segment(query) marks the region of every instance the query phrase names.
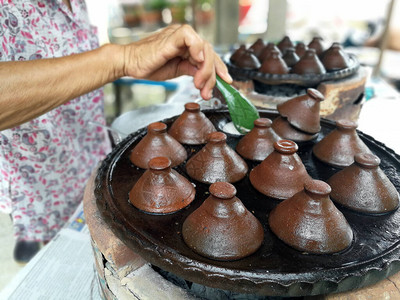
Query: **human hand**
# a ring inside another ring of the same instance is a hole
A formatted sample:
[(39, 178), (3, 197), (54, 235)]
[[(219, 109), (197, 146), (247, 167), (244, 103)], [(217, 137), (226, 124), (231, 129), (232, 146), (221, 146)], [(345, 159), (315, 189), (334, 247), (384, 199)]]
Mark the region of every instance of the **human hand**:
[(224, 80), (229, 83), (233, 82), (225, 65), (220, 58), (214, 51), (210, 43), (205, 41), (188, 25), (171, 25), (142, 40), (124, 46), (124, 58), (123, 71), (125, 76), (129, 76), (137, 78), (145, 78), (153, 80), (164, 80), (184, 75), (189, 75), (194, 77), (194, 84), (200, 91), (201, 96), (208, 101), (212, 96), (212, 90), (216, 82), (216, 73)]

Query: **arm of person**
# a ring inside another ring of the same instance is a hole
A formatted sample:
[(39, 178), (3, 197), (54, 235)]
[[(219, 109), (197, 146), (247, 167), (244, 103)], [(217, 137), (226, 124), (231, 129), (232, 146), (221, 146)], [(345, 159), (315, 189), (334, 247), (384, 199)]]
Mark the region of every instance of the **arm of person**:
[(72, 99), (98, 88), (123, 76), (129, 76), (154, 80), (164, 80), (182, 75), (190, 75), (194, 77), (195, 86), (199, 88), (204, 99), (210, 99), (212, 90), (215, 84), (215, 74), (218, 73), (227, 83), (232, 81), (224, 64), (213, 50), (210, 44), (201, 39), (189, 25), (172, 25), (140, 41), (127, 45), (119, 45), (107, 44), (95, 50), (69, 56), (57, 58), (28, 61), (0, 62), (0, 108), (0, 130), (13, 127), (35, 118)]

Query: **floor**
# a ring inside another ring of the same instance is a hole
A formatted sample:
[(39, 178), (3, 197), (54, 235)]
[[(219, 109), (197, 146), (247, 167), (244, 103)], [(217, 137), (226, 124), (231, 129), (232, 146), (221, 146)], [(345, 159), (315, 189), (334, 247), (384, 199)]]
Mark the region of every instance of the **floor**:
[(0, 291), (11, 281), (14, 276), (22, 267), (13, 260), (13, 256), (14, 240), (12, 232), (12, 223), (9, 215), (0, 213)]

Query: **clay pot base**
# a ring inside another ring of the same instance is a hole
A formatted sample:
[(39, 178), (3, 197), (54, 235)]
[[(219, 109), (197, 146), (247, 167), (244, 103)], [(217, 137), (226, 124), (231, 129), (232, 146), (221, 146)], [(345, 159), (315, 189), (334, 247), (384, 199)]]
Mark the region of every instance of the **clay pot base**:
[[(212, 287), (244, 293), (255, 293), (272, 296), (300, 296), (340, 292), (365, 286), (387, 277), (389, 273), (400, 271), (400, 265), (396, 262), (400, 256), (400, 209), (391, 214), (381, 217), (362, 215), (346, 209), (341, 210), (352, 227), (355, 238), (351, 247), (337, 255), (307, 255), (286, 245), (273, 234), (266, 224), (269, 212), (280, 202), (267, 198), (253, 188), (248, 177), (234, 184), (237, 190), (237, 196), (264, 226), (265, 232), (263, 244), (254, 254), (239, 260), (228, 262), (221, 262), (205, 258), (193, 252), (184, 242), (182, 235), (182, 225), (187, 216), (202, 204), (209, 195), (209, 185), (196, 182), (196, 198), (190, 205), (175, 213), (161, 216), (144, 214), (128, 202), (128, 193), (137, 179), (143, 174), (144, 170), (137, 168), (130, 162), (127, 154), (143, 135), (146, 130), (140, 130), (121, 142), (102, 163), (97, 175), (95, 189), (96, 203), (103, 219), (124, 243), (150, 263), (187, 280)], [(394, 184), (397, 190), (400, 190), (400, 157), (385, 146), (367, 135), (360, 133), (360, 137), (367, 142), (372, 151), (381, 158), (380, 167)], [(322, 163), (311, 155), (311, 150), (314, 142), (299, 145), (298, 153), (311, 177), (325, 181), (340, 170)], [(228, 110), (204, 111), (217, 129), (230, 120)], [(319, 140), (335, 128), (334, 123), (322, 118)], [(275, 119), (278, 115), (276, 111), (268, 110), (260, 110), (260, 116)], [(228, 135), (228, 145), (233, 148), (240, 138)], [(185, 147), (190, 157), (202, 147)], [(183, 164), (174, 169), (187, 178)], [(259, 163), (247, 161), (250, 170)], [(168, 119), (163, 121), (169, 126), (174, 119)]]

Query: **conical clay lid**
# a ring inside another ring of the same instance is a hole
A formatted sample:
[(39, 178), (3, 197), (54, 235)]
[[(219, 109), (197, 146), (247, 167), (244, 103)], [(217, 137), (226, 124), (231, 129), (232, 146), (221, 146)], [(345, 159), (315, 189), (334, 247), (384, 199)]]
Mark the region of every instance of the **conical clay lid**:
[(331, 189), (325, 182), (317, 180), (310, 180), (305, 184), (304, 189), (293, 196), (277, 205), (271, 212), (269, 216), (269, 226), (276, 236), (284, 242), (295, 249), (309, 253), (321, 254), (336, 253), (344, 250), (351, 245), (353, 238), (353, 233), (351, 228), (344, 216), (334, 205), (329, 197)]
[(273, 50), (278, 51), (279, 55), (280, 54), (280, 50), (279, 49), (275, 44), (270, 42), (264, 47), (259, 57), (259, 59), (261, 63), (268, 58), (271, 53)]
[(322, 41), (324, 40), (320, 37), (314, 37), (310, 43), (308, 44), (308, 48), (315, 49), (316, 55), (320, 56), (324, 51), (325, 49)]
[(360, 153), (355, 156), (355, 162), (351, 165), (338, 172), (331, 177), (328, 182), (332, 189), (331, 198), (336, 202), (350, 209), (364, 213), (375, 214), (379, 214), (391, 212), (398, 208), (399, 202), (399, 195), (395, 187), (381, 169), (379, 168), (380, 160), (377, 156), (367, 153)]
[(285, 36), (277, 45), (277, 46), (281, 52), (282, 53), (284, 53), (287, 48), (291, 48), (295, 46), (294, 45), (290, 38), (287, 36)]
[(184, 147), (177, 141), (167, 133), (167, 125), (161, 122), (155, 122), (147, 126), (147, 133), (137, 145), (135, 146), (130, 155), (130, 159), (133, 164), (143, 169), (147, 169), (150, 160), (155, 157), (163, 156), (168, 157), (171, 161), (171, 166), (174, 167), (185, 161), (187, 157), (187, 153)]
[(240, 45), (240, 47), (234, 51), (230, 58), (230, 61), (235, 64), (238, 60), (240, 60), (241, 55), (245, 52), (246, 48), (246, 46), (244, 45)]
[(336, 128), (327, 135), (313, 147), (313, 154), (322, 161), (330, 165), (338, 167), (345, 167), (351, 165), (354, 161), (354, 156), (359, 153), (372, 153), (369, 149), (359, 137), (356, 131), (357, 125), (355, 122), (346, 120), (340, 120), (336, 122)]
[(204, 144), (206, 143), (208, 135), (216, 130), (214, 126), (210, 120), (200, 111), (200, 104), (192, 102), (185, 104), (185, 110), (173, 123), (168, 131), (169, 134), (179, 142), (183, 144), (195, 145)]
[(211, 259), (220, 260), (236, 260), (250, 255), (256, 251), (261, 245), (264, 238), (264, 232), (261, 223), (245, 207), (240, 200), (236, 197), (236, 190), (234, 186), (226, 182), (216, 182), (210, 186), (209, 190), (211, 195), (206, 199), (200, 207), (187, 217), (183, 224), (182, 231), (183, 238), (185, 242), (192, 250), (201, 255)]
[(274, 151), (273, 144), (281, 139), (275, 132), (271, 127), (272, 121), (267, 118), (260, 118), (255, 120), (253, 129), (242, 138), (239, 142), (236, 147), (236, 151), (243, 157), (247, 159), (253, 160), (260, 161), (264, 160), (268, 155)]
[(338, 43), (334, 43), (328, 50), (324, 52), (321, 61), (326, 69), (326, 70), (330, 71), (334, 71), (343, 69), (348, 67), (349, 65), (347, 55)]
[(318, 133), (321, 129), (320, 122), (320, 102), (324, 100), (324, 96), (316, 89), (309, 88), (307, 90), (307, 94), (290, 99), (285, 102), (278, 105), (277, 109), (281, 116), (286, 117), (289, 123), (293, 126), (300, 130), (310, 134)]
[(171, 168), (171, 161), (166, 157), (157, 157), (150, 160), (149, 167), (139, 179), (129, 193), (129, 201), (137, 208), (143, 211), (154, 214), (167, 214), (175, 212), (189, 205), (195, 199), (195, 190), (192, 184), (184, 177)]
[(259, 72), (266, 74), (285, 74), (289, 73), (289, 69), (286, 64), (286, 63), (281, 57), (279, 52), (275, 50), (271, 50), (270, 55), (263, 61), (261, 66), (259, 70)]
[(310, 179), (310, 178), (300, 158), (297, 154), (298, 147), (295, 142), (288, 140), (281, 140), (274, 143), (274, 151), (259, 165), (254, 168), (250, 173), (250, 180), (253, 187), (263, 194), (276, 199), (287, 199), (303, 189), (304, 183)]
[(219, 181), (230, 182), (236, 182), (244, 178), (248, 170), (247, 164), (245, 162), (235, 151), (226, 144), (226, 135), (221, 132), (214, 132), (209, 135), (208, 142), (202, 149), (187, 161), (186, 166), (187, 174), (192, 178), (198, 181), (209, 184)]
[(297, 142), (297, 143), (310, 141), (317, 138), (318, 137), (318, 133), (314, 134), (309, 134), (303, 131), (297, 129), (290, 124), (287, 119), (280, 116), (275, 118), (272, 124), (272, 128), (278, 135), (284, 139), (293, 140), (291, 141)]
[(319, 59), (316, 54), (315, 49), (309, 48), (301, 58), (292, 68), (292, 73), (303, 75), (312, 74), (325, 74), (326, 72), (325, 68)]
[(259, 38), (248, 48), (252, 50), (257, 58), (259, 57), (261, 53), (265, 46), (265, 45), (264, 41), (260, 38)]

